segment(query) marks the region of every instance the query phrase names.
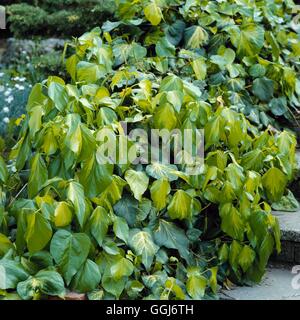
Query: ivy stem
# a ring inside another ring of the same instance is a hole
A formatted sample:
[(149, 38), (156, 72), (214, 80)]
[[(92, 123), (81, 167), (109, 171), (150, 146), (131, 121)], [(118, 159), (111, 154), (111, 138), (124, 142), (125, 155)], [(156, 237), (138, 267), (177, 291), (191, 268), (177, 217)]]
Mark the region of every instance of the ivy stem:
[(9, 205), (9, 207), (15, 202), (20, 195), (25, 189), (27, 187), (28, 183), (26, 183), (17, 194), (11, 201)]

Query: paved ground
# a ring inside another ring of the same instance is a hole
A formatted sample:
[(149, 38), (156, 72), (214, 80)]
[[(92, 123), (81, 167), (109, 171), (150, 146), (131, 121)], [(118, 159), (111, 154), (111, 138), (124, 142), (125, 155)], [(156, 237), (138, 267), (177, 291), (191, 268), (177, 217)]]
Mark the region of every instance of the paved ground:
[[(261, 284), (250, 287), (238, 287), (231, 290), (223, 290), (221, 295), (221, 299), (230, 300), (300, 300), (300, 266), (297, 274), (292, 274), (292, 265), (291, 267), (275, 265), (269, 267), (265, 276)], [(299, 289), (294, 289), (292, 285), (292, 281), (297, 285), (298, 283)], [(294, 277), (298, 274), (298, 278)]]
[(285, 212), (277, 211), (272, 213), (278, 218), (280, 226), (280, 228), (282, 232), (282, 240), (298, 242), (300, 242), (300, 211), (294, 212)]

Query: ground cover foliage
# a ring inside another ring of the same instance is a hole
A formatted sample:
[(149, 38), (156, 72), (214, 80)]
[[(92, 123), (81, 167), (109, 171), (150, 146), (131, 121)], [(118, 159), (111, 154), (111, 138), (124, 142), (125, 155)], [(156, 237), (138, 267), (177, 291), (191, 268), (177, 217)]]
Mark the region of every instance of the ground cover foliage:
[[(67, 289), (88, 294), (89, 299), (215, 299), (220, 285), (230, 286), (231, 282), (242, 284), (260, 281), (270, 255), (275, 251), (280, 252), (280, 233), (277, 220), (271, 213), (271, 206), (292, 196), (287, 187), (294, 175), (296, 139), (290, 132), (277, 130), (270, 126), (262, 131), (250, 121), (259, 125), (264, 109), (284, 100), (287, 106), (296, 106), (298, 59), (297, 33), (286, 25), (291, 17), (292, 1), (235, 1), (154, 1), (118, 1), (115, 21), (110, 21), (75, 40), (66, 48), (66, 69), (71, 79), (67, 84), (63, 78), (52, 76), (34, 86), (27, 105), (27, 115), (23, 122), (19, 140), (8, 157), (0, 158), (0, 226), (0, 267), (7, 274), (1, 285), (3, 298), (38, 299), (49, 296), (64, 296)], [(99, 137), (103, 128), (113, 129), (113, 137), (127, 139), (122, 130), (121, 120), (127, 122), (130, 128), (157, 129), (205, 129), (205, 164), (200, 175), (187, 175), (183, 165), (145, 164), (101, 165), (103, 143)], [(245, 111), (246, 106), (259, 116), (257, 123)]]

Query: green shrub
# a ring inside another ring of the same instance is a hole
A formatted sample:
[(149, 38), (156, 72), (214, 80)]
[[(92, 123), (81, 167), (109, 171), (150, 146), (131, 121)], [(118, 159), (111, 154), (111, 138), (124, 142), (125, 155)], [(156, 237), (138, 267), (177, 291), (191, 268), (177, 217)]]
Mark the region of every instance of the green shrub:
[(17, 37), (21, 37), (25, 38), (34, 35), (43, 34), (47, 29), (46, 23), (47, 19), (47, 12), (42, 9), (41, 8), (22, 3), (23, 4), (19, 4), (13, 5), (7, 8), (7, 14), (9, 15), (8, 20), (10, 31)]
[[(8, 19), (8, 26), (14, 37), (23, 38), (34, 36), (53, 37), (58, 36), (62, 37), (73, 36), (77, 36), (81, 34), (83, 28), (92, 28), (99, 25), (109, 17), (114, 8), (114, 1), (74, 1), (70, 2), (66, 1), (57, 5), (55, 1), (50, 1), (40, 6), (35, 6), (24, 3), (16, 4), (7, 7)], [(69, 7), (68, 3), (74, 4)]]

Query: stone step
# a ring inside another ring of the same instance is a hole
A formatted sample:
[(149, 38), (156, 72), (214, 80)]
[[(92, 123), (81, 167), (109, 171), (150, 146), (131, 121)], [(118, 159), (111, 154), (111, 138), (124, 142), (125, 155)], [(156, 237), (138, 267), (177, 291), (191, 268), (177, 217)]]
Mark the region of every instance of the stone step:
[(287, 263), (296, 264), (300, 264), (300, 211), (294, 212), (286, 212), (276, 211), (272, 213), (278, 218), (281, 231), (282, 250), (280, 255), (273, 256), (273, 260)]
[(300, 300), (300, 279), (296, 278), (297, 274), (292, 273), (293, 266), (273, 264), (269, 266), (265, 275), (261, 283), (250, 287), (236, 287), (229, 290), (222, 290), (219, 295), (221, 300)]

